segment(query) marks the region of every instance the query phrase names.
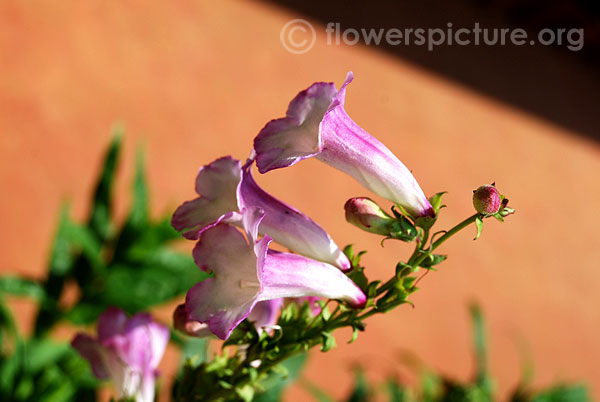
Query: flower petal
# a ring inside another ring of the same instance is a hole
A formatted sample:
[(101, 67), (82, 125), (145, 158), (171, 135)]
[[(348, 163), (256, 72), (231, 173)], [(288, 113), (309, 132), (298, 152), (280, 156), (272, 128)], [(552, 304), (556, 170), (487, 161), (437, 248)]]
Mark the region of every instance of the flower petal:
[(106, 311), (99, 316), (97, 329), (99, 341), (101, 342), (115, 335), (124, 333), (128, 318), (126, 314), (120, 309), (116, 307), (110, 306)]
[(366, 301), (366, 296), (350, 279), (334, 266), (298, 255), (289, 253), (285, 253), (269, 250), (265, 260), (262, 275), (262, 283), (263, 287), (258, 300), (267, 300), (284, 297), (296, 297), (315, 296), (343, 300), (357, 307), (362, 307)]
[(402, 206), (414, 217), (434, 215), (432, 207), (412, 174), (400, 160), (383, 144), (364, 130), (349, 117), (343, 106), (345, 98), (346, 87), (352, 80), (353, 76), (351, 72), (325, 115), (321, 124), (321, 136), (323, 143), (323, 150), (316, 158), (352, 176), (365, 187), (375, 193)]
[(243, 173), (242, 180), (238, 189), (238, 200), (239, 206), (242, 211), (251, 207), (263, 209), (264, 215), (259, 227), (260, 233), (269, 235), (276, 242), (292, 250), (308, 257), (329, 263), (338, 267), (343, 270), (348, 270), (352, 267), (350, 261), (325, 230), (310, 218), (295, 208), (273, 197), (258, 186), (251, 173), (251, 163), (247, 163), (242, 169)]
[(174, 312), (173, 317), (173, 325), (175, 329), (188, 335), (200, 338), (212, 335), (212, 333), (209, 328), (208, 324), (200, 323), (199, 321), (191, 320), (189, 317), (184, 304), (180, 304)]
[(179, 231), (184, 231), (184, 237), (191, 239), (196, 239), (202, 230), (208, 226), (223, 219), (223, 215), (237, 210), (236, 193), (237, 187), (241, 178), (241, 162), (230, 157), (223, 157), (199, 169), (196, 181), (196, 191), (201, 197), (183, 203), (175, 212), (171, 221), (172, 226)]
[(213, 272), (214, 276), (197, 284), (189, 290), (186, 299), (186, 310), (190, 319), (209, 324), (211, 331), (221, 339), (226, 339), (234, 328), (249, 315), (252, 308), (256, 302), (256, 298), (261, 288), (260, 280), (257, 272), (262, 270), (261, 264), (264, 257), (257, 257), (255, 251), (260, 255), (266, 255), (266, 249), (272, 239), (265, 237), (253, 247), (247, 243), (243, 235), (236, 229), (229, 225), (221, 223), (203, 232), (193, 252), (196, 263), (200, 268), (207, 272)]
[(280, 309), (283, 304), (284, 299), (280, 298), (281, 299), (274, 299), (265, 301), (257, 302), (252, 311), (248, 317), (248, 320), (252, 321), (256, 327), (259, 332), (265, 327), (272, 326), (276, 324)]
[(301, 160), (314, 156), (321, 151), (322, 145), (319, 135), (319, 125), (325, 113), (328, 109), (337, 91), (333, 83), (321, 83), (314, 84), (298, 94), (290, 103), (285, 118), (273, 120), (262, 129), (254, 141), (254, 148), (257, 154), (256, 158), (258, 169), (262, 174), (274, 169), (290, 166)]
[(106, 379), (110, 377), (102, 357), (102, 346), (92, 337), (86, 334), (78, 333), (72, 341), (71, 344), (80, 354), (84, 358), (90, 362), (92, 370), (95, 376), (100, 379)]

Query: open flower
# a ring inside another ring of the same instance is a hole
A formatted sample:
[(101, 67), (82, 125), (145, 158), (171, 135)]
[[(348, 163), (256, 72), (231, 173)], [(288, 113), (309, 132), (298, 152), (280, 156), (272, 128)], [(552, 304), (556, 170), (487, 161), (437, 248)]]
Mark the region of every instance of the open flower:
[(298, 94), (290, 103), (285, 117), (271, 121), (263, 128), (254, 140), (257, 166), (262, 174), (274, 169), (290, 166), (306, 158), (314, 157), (350, 175), (368, 189), (381, 196), (401, 206), (414, 217), (434, 216), (434, 211), (412, 174), (388, 148), (360, 127), (349, 117), (344, 108), (346, 86), (354, 79), (351, 71), (338, 92), (333, 83), (316, 83)]
[(338, 269), (330, 264), (310, 259), (300, 255), (270, 250), (267, 248), (272, 240), (267, 234), (257, 242), (258, 228), (265, 214), (262, 210), (256, 208), (243, 210), (243, 225), (247, 232), (249, 243), (239, 230), (228, 224), (222, 222), (203, 231), (193, 252), (196, 263), (204, 271), (211, 272), (215, 275), (197, 284), (188, 291), (185, 305), (189, 319), (208, 324), (211, 331), (221, 339), (227, 339), (234, 328), (249, 315), (258, 302), (289, 297), (317, 296), (346, 301), (355, 306), (362, 306), (366, 301), (366, 296), (351, 280)]
[(134, 398), (136, 402), (154, 402), (155, 384), (155, 379), (158, 375), (157, 367), (163, 355), (170, 336), (168, 328), (155, 322), (149, 314), (139, 313), (129, 319), (123, 311), (110, 306), (99, 318), (98, 323), (98, 337), (94, 338), (86, 334), (80, 333), (76, 335), (72, 342), (72, 346), (85, 358), (90, 362), (95, 376), (101, 379), (112, 379), (117, 390), (118, 398)]
[(196, 191), (201, 197), (184, 203), (175, 211), (171, 223), (176, 230), (184, 232), (184, 236), (190, 239), (197, 239), (203, 231), (223, 221), (239, 225), (241, 224), (240, 210), (255, 207), (261, 208), (265, 214), (259, 228), (260, 234), (267, 234), (278, 243), (305, 256), (334, 265), (343, 270), (351, 269), (351, 265), (348, 259), (323, 228), (301, 212), (268, 194), (257, 185), (251, 174), (252, 160), (241, 167), (241, 162), (230, 157), (223, 157), (201, 168), (196, 179)]

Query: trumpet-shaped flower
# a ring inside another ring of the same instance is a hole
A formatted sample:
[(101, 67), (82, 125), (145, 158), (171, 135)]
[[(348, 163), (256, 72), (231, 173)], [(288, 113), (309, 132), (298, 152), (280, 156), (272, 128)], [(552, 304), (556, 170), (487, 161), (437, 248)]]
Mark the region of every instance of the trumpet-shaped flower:
[(241, 162), (230, 157), (223, 157), (201, 168), (196, 179), (196, 191), (200, 197), (184, 203), (175, 211), (171, 223), (176, 230), (184, 232), (184, 236), (190, 239), (197, 239), (203, 231), (223, 221), (239, 225), (241, 224), (240, 210), (256, 207), (261, 208), (265, 213), (259, 229), (260, 234), (267, 234), (276, 242), (292, 250), (311, 258), (332, 264), (343, 270), (351, 269), (351, 265), (348, 259), (323, 228), (301, 212), (268, 194), (257, 185), (251, 173), (252, 160), (241, 167)]
[(98, 337), (94, 338), (86, 334), (81, 333), (76, 335), (72, 342), (72, 346), (85, 358), (89, 361), (96, 376), (101, 379), (112, 379), (117, 390), (118, 398), (134, 398), (136, 402), (150, 402), (154, 401), (155, 385), (155, 379), (158, 375), (157, 367), (163, 355), (170, 336), (168, 328), (153, 321), (150, 315), (142, 313), (136, 315), (128, 319), (122, 310), (111, 307), (100, 316), (98, 322)]
[(204, 271), (211, 272), (215, 275), (197, 284), (188, 291), (185, 305), (189, 319), (208, 324), (211, 331), (221, 339), (227, 339), (234, 328), (249, 315), (258, 302), (289, 297), (316, 296), (343, 300), (354, 306), (362, 306), (366, 301), (366, 296), (354, 283), (337, 268), (329, 264), (294, 254), (269, 250), (268, 247), (272, 239), (267, 235), (257, 242), (258, 228), (266, 213), (259, 209), (248, 209), (243, 211), (243, 225), (247, 232), (249, 243), (239, 230), (228, 224), (221, 222), (203, 231), (193, 252), (196, 263)]
[(401, 206), (415, 218), (423, 216), (434, 216), (434, 211), (414, 177), (401, 161), (384, 145), (364, 130), (349, 117), (344, 108), (346, 87), (353, 80), (351, 71), (338, 92), (333, 83), (316, 83), (298, 94), (290, 103), (285, 117), (270, 121), (254, 139), (257, 167), (262, 174), (274, 169), (290, 166), (306, 158), (314, 157), (350, 175), (371, 191)]

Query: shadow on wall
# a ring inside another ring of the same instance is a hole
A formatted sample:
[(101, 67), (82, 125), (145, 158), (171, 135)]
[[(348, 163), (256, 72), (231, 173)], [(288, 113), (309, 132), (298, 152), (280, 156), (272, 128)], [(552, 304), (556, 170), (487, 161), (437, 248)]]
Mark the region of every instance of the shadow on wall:
[[(332, 31), (329, 35), (333, 47), (337, 36), (350, 28), (360, 31), (397, 28), (403, 31), (408, 28), (440, 28), (447, 34), (450, 22), (453, 37), (460, 28), (470, 29), (471, 45), (464, 45), (392, 44), (381, 41), (379, 48), (494, 97), (596, 140), (600, 142), (600, 117), (597, 110), (600, 100), (600, 3), (582, 0), (525, 1), (521, 0), (502, 1), (498, 0), (453, 0), (445, 2), (426, 1), (359, 1), (337, 0), (324, 1), (290, 0), (264, 0), (293, 10), (308, 17), (322, 22), (324, 32), (328, 23), (339, 23), (337, 27), (330, 25)], [(522, 45), (511, 44), (508, 35), (505, 45), (483, 45), (483, 31), (488, 30), (488, 40), (493, 41), (493, 28), (523, 29), (527, 36)], [(547, 27), (554, 32), (561, 28), (567, 29), (562, 33), (562, 45), (541, 45), (540, 41), (550, 41), (553, 33), (543, 32)], [(473, 29), (477, 22), (482, 30), (480, 44), (475, 46)], [(440, 38), (439, 31), (431, 37)], [(531, 45), (531, 39), (536, 39), (536, 44)], [(360, 42), (365, 43), (363, 35)], [(580, 36), (583, 32), (583, 44)]]

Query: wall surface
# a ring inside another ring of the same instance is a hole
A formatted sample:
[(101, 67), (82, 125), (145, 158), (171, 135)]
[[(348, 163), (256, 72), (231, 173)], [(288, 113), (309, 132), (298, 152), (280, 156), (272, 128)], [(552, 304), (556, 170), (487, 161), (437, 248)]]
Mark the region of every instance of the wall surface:
[[(347, 332), (337, 335), (339, 347), (328, 354), (312, 353), (305, 376), (338, 398), (347, 393), (352, 380), (351, 367), (365, 364), (374, 378), (410, 375), (401, 362), (408, 350), (427, 365), (464, 380), (472, 373), (468, 305), (473, 300), (481, 304), (489, 323), (492, 367), (503, 395), (518, 381), (522, 358), (532, 358), (536, 367), (536, 384), (541, 386), (557, 380), (584, 380), (600, 399), (600, 272), (597, 260), (600, 190), (597, 175), (600, 170), (600, 154), (597, 144), (454, 84), (371, 48), (326, 46), (323, 28), (319, 30), (314, 48), (304, 56), (288, 53), (280, 44), (279, 31), (294, 14), (260, 3), (225, 0), (216, 2), (188, 1), (165, 3), (132, 0), (111, 4), (101, 1), (57, 2), (45, 0), (31, 3), (10, 0), (0, 3), (0, 218), (1, 273), (20, 273), (41, 278), (60, 204), (70, 199), (75, 216), (83, 217), (93, 180), (114, 123), (125, 124), (127, 131), (119, 192), (127, 192), (136, 148), (140, 143), (146, 150), (153, 208), (156, 215), (172, 211), (181, 201), (193, 197), (193, 181), (198, 167), (228, 153), (242, 159), (249, 154), (253, 137), (269, 119), (283, 116), (290, 98), (314, 81), (342, 82), (348, 69), (356, 75), (347, 93), (347, 110), (355, 121), (390, 147), (410, 168), (427, 194), (448, 190), (440, 227), (449, 227), (472, 212), (471, 191), (478, 185), (494, 181), (518, 211), (505, 225), (488, 220), (480, 241), (472, 242), (473, 232), (462, 233), (442, 247), (451, 257), (438, 272), (428, 275), (413, 299), (416, 308), (403, 307), (386, 316), (374, 318), (355, 344), (346, 346)], [(312, 159), (292, 167), (256, 178), (266, 189), (312, 216), (326, 228), (338, 244), (355, 243), (358, 248), (371, 250), (363, 259), (372, 278), (387, 275), (410, 250), (390, 241), (381, 249), (376, 238), (345, 224), (342, 206), (352, 196), (371, 195), (350, 178)], [(295, 386), (288, 395), (288, 400), (306, 400), (306, 392)], [(31, 306), (18, 302), (26, 329)], [(177, 360), (172, 354), (163, 364), (163, 373)], [(118, 208), (123, 212), (128, 200), (119, 200)], [(159, 314), (168, 318), (168, 307)]]

